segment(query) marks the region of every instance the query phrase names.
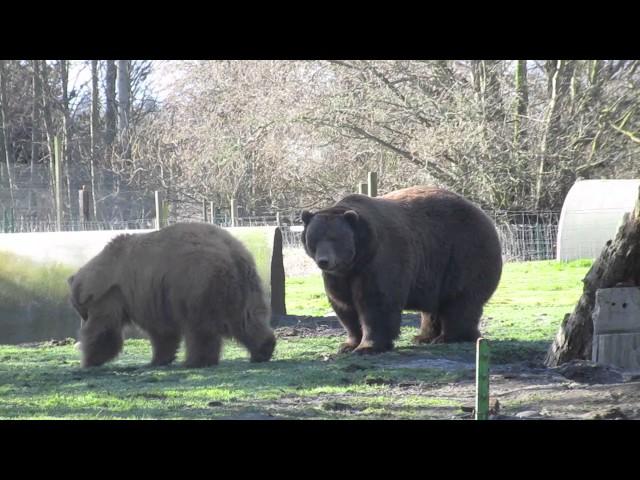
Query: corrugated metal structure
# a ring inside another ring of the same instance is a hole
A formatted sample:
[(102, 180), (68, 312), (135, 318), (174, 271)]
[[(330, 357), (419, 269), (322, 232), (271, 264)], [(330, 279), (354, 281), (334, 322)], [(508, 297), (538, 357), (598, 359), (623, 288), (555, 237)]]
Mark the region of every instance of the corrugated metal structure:
[(557, 260), (566, 261), (583, 258), (597, 258), (608, 240), (614, 239), (625, 213), (632, 211), (639, 194), (640, 179), (631, 179), (627, 180), (584, 180), (576, 182), (568, 193), (563, 206), (559, 222), (557, 253)]

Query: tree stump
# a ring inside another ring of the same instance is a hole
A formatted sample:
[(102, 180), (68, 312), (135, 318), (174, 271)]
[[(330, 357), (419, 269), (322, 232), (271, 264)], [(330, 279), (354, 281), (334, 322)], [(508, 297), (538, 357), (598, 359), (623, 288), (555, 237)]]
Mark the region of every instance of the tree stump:
[(626, 216), (613, 241), (609, 240), (583, 280), (584, 286), (583, 293), (571, 315), (567, 314), (563, 320), (560, 329), (547, 353), (545, 364), (551, 368), (573, 360), (590, 360), (592, 352), (593, 330), (592, 316), (595, 303), (595, 296), (598, 289), (610, 288), (618, 286), (640, 286), (640, 190), (632, 215)]

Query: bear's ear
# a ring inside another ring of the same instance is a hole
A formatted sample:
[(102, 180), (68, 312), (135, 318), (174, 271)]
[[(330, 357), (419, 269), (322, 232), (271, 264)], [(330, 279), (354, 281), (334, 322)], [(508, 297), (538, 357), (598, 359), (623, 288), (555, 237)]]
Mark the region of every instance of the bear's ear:
[(75, 278), (75, 275), (70, 275), (72, 276), (68, 277), (67, 282), (69, 286), (71, 286)]
[(311, 219), (315, 214), (307, 210), (303, 210), (301, 216), (302, 220), (305, 225), (308, 225)]
[(359, 219), (359, 215), (356, 211), (352, 210), (348, 210), (344, 212), (344, 218), (352, 225), (356, 225)]

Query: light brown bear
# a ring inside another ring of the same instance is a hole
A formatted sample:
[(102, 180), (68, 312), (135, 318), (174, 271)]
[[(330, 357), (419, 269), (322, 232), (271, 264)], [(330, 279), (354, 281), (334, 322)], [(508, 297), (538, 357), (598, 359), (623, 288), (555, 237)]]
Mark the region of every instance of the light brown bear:
[(234, 338), (247, 348), (254, 362), (269, 361), (277, 341), (269, 325), (270, 311), (252, 256), (246, 248), (228, 232), (216, 226), (202, 223), (185, 223), (170, 226), (154, 232), (142, 234), (124, 234), (115, 238), (97, 255), (67, 280), (71, 289), (71, 303), (83, 319), (80, 331), (80, 345), (83, 367), (99, 366), (116, 357), (123, 347), (123, 326), (132, 323), (148, 334), (153, 352), (151, 364), (156, 366), (170, 364), (175, 358), (181, 339), (185, 338), (187, 367), (203, 367), (218, 364), (223, 338)]

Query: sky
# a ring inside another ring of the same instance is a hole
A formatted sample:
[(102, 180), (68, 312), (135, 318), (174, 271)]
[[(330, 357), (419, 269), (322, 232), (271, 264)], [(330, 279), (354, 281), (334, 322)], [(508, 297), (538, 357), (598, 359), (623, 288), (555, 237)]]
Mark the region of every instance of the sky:
[[(156, 60), (152, 61), (153, 67), (149, 79), (149, 85), (156, 98), (160, 101), (164, 100), (168, 92), (168, 88), (176, 77), (176, 73), (169, 68), (171, 61), (163, 60)], [(74, 60), (70, 61), (69, 86), (69, 90), (79, 90), (83, 88), (89, 88), (91, 77), (91, 68), (88, 60)]]

